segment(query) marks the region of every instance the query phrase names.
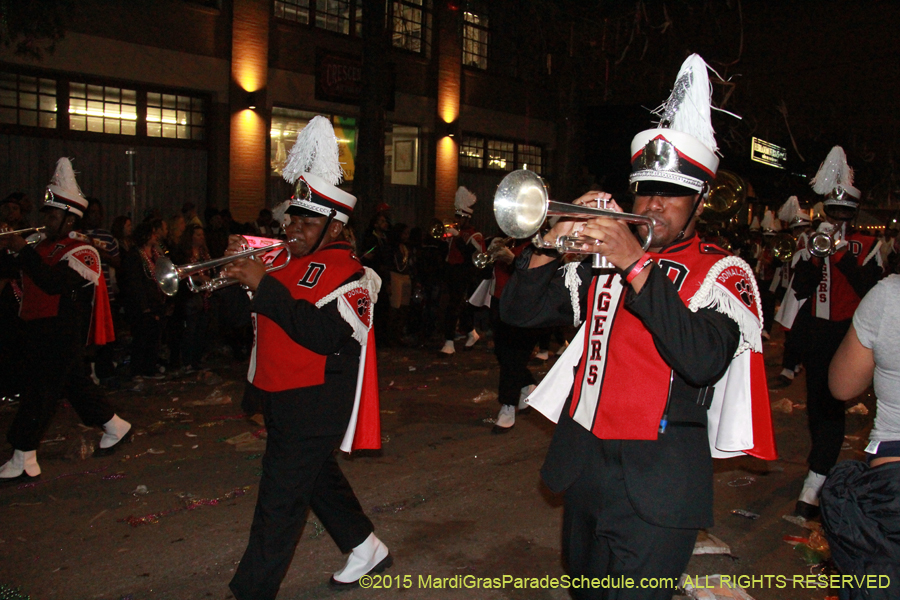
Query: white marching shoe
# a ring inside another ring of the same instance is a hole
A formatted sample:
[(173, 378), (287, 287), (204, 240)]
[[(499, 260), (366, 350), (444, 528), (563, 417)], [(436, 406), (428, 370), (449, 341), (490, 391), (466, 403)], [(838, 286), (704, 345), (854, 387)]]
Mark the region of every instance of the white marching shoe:
[(387, 546), (371, 532), (365, 541), (352, 550), (343, 568), (333, 574), (330, 580), (331, 585), (336, 587), (357, 586), (360, 578), (367, 574), (382, 572), (394, 563)]
[(467, 338), (465, 344), (465, 349), (471, 349), (480, 338), (480, 336), (474, 328), (468, 333)]
[(796, 514), (808, 519), (818, 516), (819, 512), (819, 495), (828, 477), (810, 470), (805, 480), (798, 500), (795, 509)]
[(455, 354), (455, 348), (453, 340), (446, 340), (443, 347), (438, 351), (441, 353), (447, 355), (451, 355)]
[(27, 480), (36, 478), (42, 473), (36, 459), (36, 450), (24, 451), (15, 449), (11, 459), (0, 467), (0, 482)]
[(117, 449), (118, 445), (131, 437), (132, 433), (132, 425), (114, 414), (111, 420), (103, 425), (104, 432), (99, 443), (99, 447), (94, 453), (95, 456), (106, 456), (110, 455)]
[(516, 406), (503, 404), (501, 408), (491, 432), (495, 434), (500, 434), (509, 432), (515, 424)]
[(517, 408), (521, 411), (522, 410), (531, 409), (530, 405), (526, 401), (527, 397), (533, 392), (536, 387), (534, 384), (530, 384), (521, 388), (519, 403)]

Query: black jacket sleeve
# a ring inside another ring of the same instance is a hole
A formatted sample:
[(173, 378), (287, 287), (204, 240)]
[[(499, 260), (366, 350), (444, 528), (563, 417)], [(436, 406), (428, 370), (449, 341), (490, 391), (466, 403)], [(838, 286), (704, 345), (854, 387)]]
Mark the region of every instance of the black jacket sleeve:
[(856, 257), (848, 251), (836, 265), (838, 269), (844, 275), (855, 292), (860, 298), (864, 297), (878, 281), (881, 277), (883, 270), (874, 259), (869, 261), (866, 265), (860, 266)]
[(662, 270), (654, 266), (649, 271), (647, 280), (638, 295), (630, 287), (626, 290), (625, 307), (636, 315), (652, 334), (657, 349), (663, 359), (682, 379), (694, 386), (704, 386), (714, 383), (729, 365), (741, 339), (738, 324), (728, 316), (713, 309), (703, 309), (693, 312), (683, 303), (671, 281), (666, 277)]
[(340, 351), (351, 338), (353, 332), (352, 328), (339, 314), (336, 301), (332, 301), (320, 308), (305, 300), (295, 300), (287, 288), (272, 276), (265, 276), (261, 281), (252, 300), (252, 310), (269, 318), (285, 331), (294, 342), (318, 354), (327, 355)]
[(55, 265), (51, 266), (44, 263), (39, 254), (30, 246), (26, 246), (19, 252), (19, 263), (24, 273), (26, 273), (42, 291), (50, 295), (61, 295), (88, 284), (86, 280), (73, 269), (69, 267), (67, 261), (60, 261)]
[[(503, 290), (500, 307), (501, 320), (516, 327), (531, 328), (571, 325), (573, 321), (573, 311), (569, 291), (564, 282), (565, 273), (562, 261), (558, 259), (540, 267), (529, 270), (528, 266), (533, 252), (532, 248), (526, 248), (516, 260), (514, 273)], [(578, 272), (581, 282), (579, 291), (581, 314), (579, 319), (583, 320), (586, 312), (588, 293), (591, 281), (590, 261), (586, 260), (578, 265)]]

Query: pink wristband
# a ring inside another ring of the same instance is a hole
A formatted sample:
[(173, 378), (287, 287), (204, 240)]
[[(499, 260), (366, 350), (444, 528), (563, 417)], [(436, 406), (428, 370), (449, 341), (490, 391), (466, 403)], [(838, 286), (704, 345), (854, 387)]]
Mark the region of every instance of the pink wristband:
[(652, 257), (646, 252), (635, 264), (629, 272), (625, 275), (625, 279), (628, 284), (631, 284), (636, 277), (649, 265), (652, 263)]

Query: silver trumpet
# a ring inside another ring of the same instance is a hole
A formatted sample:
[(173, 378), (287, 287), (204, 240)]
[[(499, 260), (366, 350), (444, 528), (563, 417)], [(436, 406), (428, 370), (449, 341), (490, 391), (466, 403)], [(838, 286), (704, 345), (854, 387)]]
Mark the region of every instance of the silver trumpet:
[(575, 253), (594, 254), (594, 268), (608, 268), (609, 264), (600, 253), (600, 247), (596, 239), (586, 236), (561, 236), (551, 242), (546, 242), (540, 234), (540, 229), (548, 216), (560, 216), (572, 219), (586, 220), (597, 217), (603, 217), (622, 220), (628, 223), (647, 225), (648, 233), (642, 245), (645, 251), (652, 243), (654, 221), (651, 217), (599, 208), (563, 203), (550, 200), (544, 181), (538, 174), (527, 170), (517, 170), (508, 174), (500, 183), (494, 198), (494, 214), (500, 228), (508, 236), (518, 239), (533, 237), (532, 242), (539, 248), (555, 249), (562, 253)]
[(8, 231), (4, 231), (0, 232), (0, 237), (12, 235), (20, 235), (26, 237), (36, 233), (43, 233), (47, 227), (41, 226), (38, 227), (27, 228), (21, 229)]
[(496, 261), (501, 250), (509, 247), (509, 243), (515, 239), (508, 237), (494, 243), (488, 248), (486, 252), (480, 252), (473, 255), (472, 260), (473, 263), (477, 269), (482, 269), (492, 264)]
[(823, 258), (832, 255), (847, 243), (841, 238), (841, 230), (838, 226), (830, 231), (818, 231), (810, 235), (807, 248), (811, 255), (818, 258)]
[(198, 283), (193, 280), (193, 276), (201, 272), (216, 268), (244, 258), (252, 258), (279, 248), (288, 249), (286, 261), (278, 266), (273, 265), (267, 266), (267, 273), (282, 269), (290, 263), (291, 257), (288, 245), (292, 240), (282, 241), (258, 248), (250, 248), (232, 255), (224, 256), (220, 258), (177, 266), (167, 257), (161, 257), (157, 259), (154, 275), (155, 280), (165, 295), (173, 296), (177, 293), (180, 280), (187, 278), (189, 290), (195, 293), (216, 291), (225, 287), (238, 283), (237, 279), (221, 276), (216, 277), (204, 283)]

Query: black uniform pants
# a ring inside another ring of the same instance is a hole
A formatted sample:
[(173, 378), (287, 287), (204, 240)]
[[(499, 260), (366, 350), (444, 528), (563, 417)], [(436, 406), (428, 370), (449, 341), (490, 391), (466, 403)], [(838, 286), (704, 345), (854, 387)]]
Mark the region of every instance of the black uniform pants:
[(26, 451), (36, 450), (57, 408), (59, 401), (64, 395), (86, 426), (100, 426), (112, 419), (114, 411), (88, 377), (84, 360), (84, 344), (72, 336), (54, 337), (28, 329), (31, 333), (26, 336), (23, 352), (25, 369), (25, 387), (20, 405), (6, 438), (14, 449)]
[(311, 508), (342, 552), (346, 553), (364, 541), (374, 530), (373, 525), (363, 512), (359, 502), (334, 457), (343, 435), (316, 437), (297, 436), (296, 431), (308, 428), (308, 415), (298, 408), (298, 402), (268, 400), (264, 401), (264, 413), (268, 436), (261, 481), (248, 546), (229, 586), (237, 600), (265, 600), (274, 599), (286, 574), (307, 518), (307, 512)]
[(846, 403), (833, 398), (828, 386), (828, 372), (831, 361), (850, 326), (851, 320), (835, 322), (817, 318), (803, 310), (798, 316), (792, 335), (797, 337), (796, 341), (802, 349), (804, 366), (806, 370), (807, 400), (807, 409), (811, 441), (811, 448), (808, 459), (809, 466), (812, 471), (825, 475), (836, 463), (844, 441)]
[(468, 301), (473, 279), (472, 268), (467, 264), (449, 265), (445, 272), (446, 277), (448, 301), (444, 317), (443, 331), (445, 340), (454, 340), (458, 325), (459, 329), (464, 332), (468, 332), (474, 329), (474, 308)]
[(528, 363), (537, 339), (543, 330), (516, 327), (502, 322), (499, 317), (499, 298), (494, 298), (491, 303), (490, 312), (494, 337), (494, 352), (497, 358), (499, 366), (499, 380), (498, 395), (500, 404), (518, 406), (521, 389), (526, 386), (535, 384), (534, 376), (528, 368)]
[[(563, 551), (568, 572), (573, 579), (572, 596), (578, 600), (669, 600), (675, 592), (677, 584), (691, 557), (698, 530), (663, 527), (646, 522), (637, 515), (627, 495), (620, 455), (621, 441), (596, 441), (580, 475), (564, 494)], [(622, 586), (623, 578), (631, 578), (635, 584), (633, 590)], [(586, 579), (596, 579), (602, 585), (598, 588), (588, 587)], [(641, 587), (641, 578), (653, 578), (652, 582), (645, 581), (646, 587)]]

